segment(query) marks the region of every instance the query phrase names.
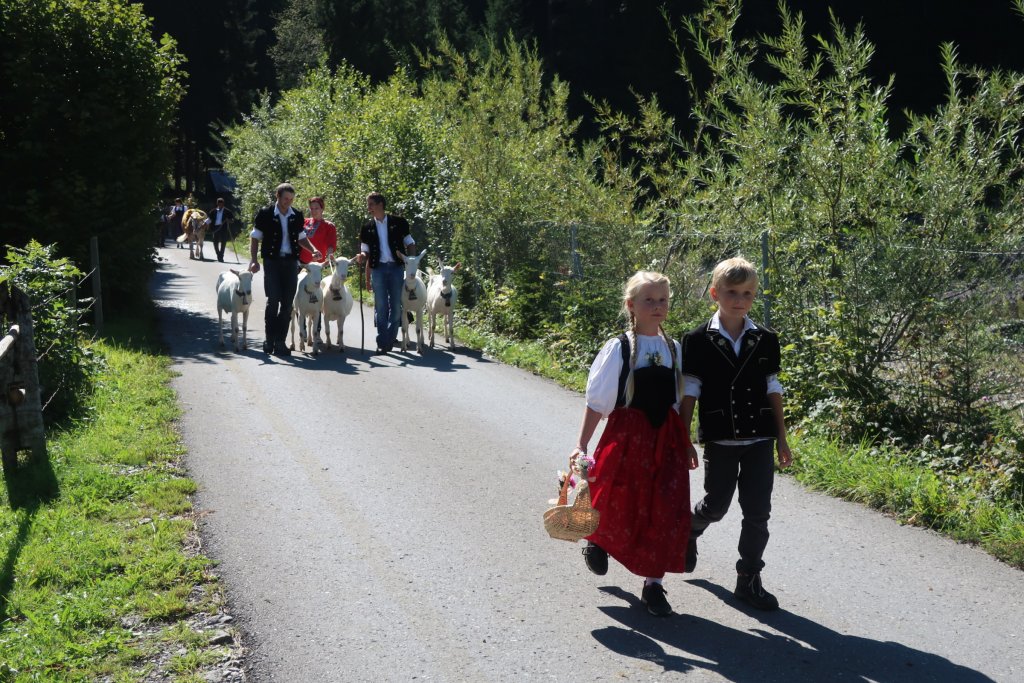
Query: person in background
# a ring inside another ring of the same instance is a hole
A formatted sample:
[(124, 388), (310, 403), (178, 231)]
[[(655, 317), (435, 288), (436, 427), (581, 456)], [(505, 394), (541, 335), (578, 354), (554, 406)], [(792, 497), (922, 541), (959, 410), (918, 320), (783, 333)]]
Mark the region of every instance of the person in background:
[[(182, 220), (186, 209), (181, 198), (176, 198), (173, 205), (169, 208), (167, 216), (167, 225), (169, 237), (172, 241), (176, 241), (177, 237), (182, 234)], [(177, 249), (181, 249), (185, 248), (183, 244), (176, 242)]]
[(227, 242), (230, 237), (230, 224), (234, 219), (234, 215), (225, 205), (225, 200), (222, 198), (217, 198), (215, 207), (210, 213), (208, 217), (210, 221), (211, 236), (218, 262), (224, 262), (224, 258)]

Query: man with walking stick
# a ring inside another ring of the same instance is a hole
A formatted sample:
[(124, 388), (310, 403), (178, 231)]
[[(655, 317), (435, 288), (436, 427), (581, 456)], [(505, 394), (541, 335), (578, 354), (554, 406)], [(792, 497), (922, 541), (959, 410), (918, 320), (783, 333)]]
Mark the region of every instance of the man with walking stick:
[(401, 294), (405, 271), (398, 254), (414, 256), (416, 252), (415, 242), (410, 233), (409, 224), (404, 218), (385, 213), (386, 199), (380, 192), (371, 192), (367, 198), (367, 209), (372, 219), (363, 225), (360, 235), (361, 245), (358, 261), (361, 266), (368, 261), (365, 277), (374, 294), (375, 308), (374, 318), (377, 329), (375, 355), (386, 354), (392, 350), (397, 337), (401, 321)]

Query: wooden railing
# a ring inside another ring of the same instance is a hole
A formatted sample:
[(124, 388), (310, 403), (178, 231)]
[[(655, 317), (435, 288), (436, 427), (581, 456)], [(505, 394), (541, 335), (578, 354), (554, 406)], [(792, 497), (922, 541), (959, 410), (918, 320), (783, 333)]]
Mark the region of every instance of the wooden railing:
[(34, 458), (46, 458), (45, 432), (40, 397), (36, 351), (34, 347), (30, 303), (26, 295), (9, 283), (1, 283), (0, 288), (0, 316), (12, 323), (7, 334), (0, 341), (0, 448), (4, 470), (8, 471), (16, 467), (19, 451), (29, 450)]

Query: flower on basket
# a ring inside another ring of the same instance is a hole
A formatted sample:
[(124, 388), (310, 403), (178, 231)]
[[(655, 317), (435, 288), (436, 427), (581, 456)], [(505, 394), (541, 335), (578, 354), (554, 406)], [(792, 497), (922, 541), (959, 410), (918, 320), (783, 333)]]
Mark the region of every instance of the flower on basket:
[[(577, 455), (573, 469), (574, 473), (585, 479), (588, 477), (588, 473), (595, 464), (595, 459), (589, 454), (581, 453)], [(572, 486), (576, 484), (571, 481)]]
[(563, 470), (558, 470), (557, 475), (557, 490), (560, 492), (566, 477), (570, 477), (569, 484), (569, 489), (575, 489), (579, 481), (588, 479), (588, 474), (595, 463), (593, 456), (587, 454), (579, 453), (576, 457), (570, 473)]

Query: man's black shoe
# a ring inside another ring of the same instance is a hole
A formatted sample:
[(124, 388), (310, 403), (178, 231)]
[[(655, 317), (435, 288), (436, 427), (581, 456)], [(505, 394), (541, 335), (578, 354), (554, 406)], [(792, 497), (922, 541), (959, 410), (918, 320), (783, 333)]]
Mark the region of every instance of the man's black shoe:
[(385, 355), (389, 352), (385, 350), (380, 348), (376, 348), (373, 354), (376, 356)]
[(276, 346), (274, 355), (283, 358), (287, 358), (292, 355), (292, 351), (286, 345), (282, 344)]
[(646, 605), (649, 613), (655, 616), (662, 617), (666, 617), (672, 615), (672, 609), (666, 598), (666, 591), (660, 583), (652, 583), (643, 587), (641, 602)]
[(686, 551), (684, 573), (692, 573), (695, 569), (697, 562), (698, 551), (697, 550), (697, 538), (691, 535), (689, 539)]
[(758, 609), (768, 611), (776, 610), (779, 606), (777, 598), (763, 588), (759, 572), (750, 574), (738, 573), (736, 587), (734, 594), (737, 598)]
[(608, 553), (602, 548), (592, 542), (588, 541), (587, 546), (582, 549), (582, 553), (585, 559), (586, 564), (590, 571), (595, 574), (600, 576), (606, 574), (608, 570)]
[(268, 341), (264, 341), (262, 347), (263, 352), (267, 354), (273, 354), (274, 350), (274, 345)]

